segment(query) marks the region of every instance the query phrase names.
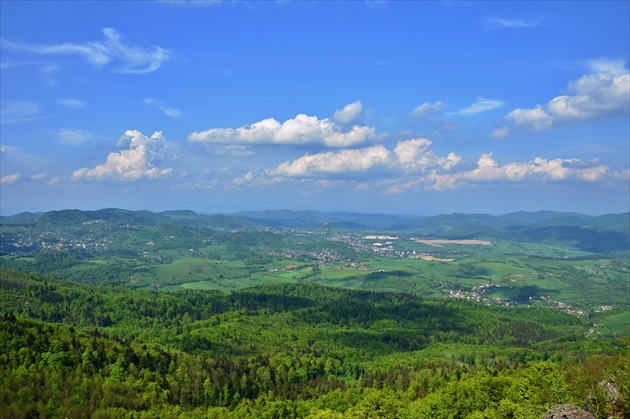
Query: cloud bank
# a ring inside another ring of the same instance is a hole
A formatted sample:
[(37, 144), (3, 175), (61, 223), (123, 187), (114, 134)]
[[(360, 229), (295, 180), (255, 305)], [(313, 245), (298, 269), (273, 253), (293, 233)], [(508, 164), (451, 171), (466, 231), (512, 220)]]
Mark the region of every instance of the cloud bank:
[(494, 159), (493, 153), (483, 153), (478, 159), (473, 167), (462, 163), (463, 159), (453, 152), (441, 157), (431, 149), (432, 142), (424, 137), (397, 142), (391, 150), (382, 145), (378, 145), (364, 148), (309, 154), (262, 171), (257, 175), (250, 171), (244, 175), (233, 180), (232, 185), (244, 186), (249, 185), (262, 185), (274, 182), (297, 180), (312, 180), (323, 187), (333, 182), (337, 185), (347, 181), (362, 181), (365, 189), (372, 189), (378, 192), (395, 193), (418, 190), (454, 190), (480, 184), (515, 182), (535, 182), (540, 183), (573, 181), (589, 183), (623, 179), (623, 173), (611, 170), (608, 166), (578, 159), (546, 159), (538, 156), (532, 160), (502, 163)]
[(441, 173), (433, 169), (429, 175), (415, 178), (405, 182), (392, 185), (388, 187), (388, 192), (398, 193), (407, 190), (429, 189), (436, 190), (452, 190), (476, 184), (495, 182), (518, 182), (528, 180), (548, 182), (570, 181), (595, 182), (600, 181), (607, 177), (617, 177), (618, 173), (611, 171), (607, 165), (598, 165), (576, 159), (545, 159), (539, 156), (530, 161), (522, 162), (511, 162), (502, 164), (493, 159), (493, 153), (484, 153), (478, 159), (475, 168), (454, 173)]
[(445, 170), (449, 170), (460, 162), (461, 158), (452, 153), (445, 157), (438, 157), (430, 148), (432, 142), (425, 138), (420, 138), (403, 141), (399, 141), (393, 150), (388, 150), (385, 146), (380, 145), (359, 149), (342, 150), (337, 152), (327, 152), (304, 156), (291, 161), (286, 161), (275, 168), (266, 170), (263, 174), (268, 177), (280, 177), (291, 178), (295, 177), (308, 178), (334, 177), (334, 175), (344, 175), (355, 174), (370, 177), (369, 171), (384, 172), (391, 174), (417, 173), (423, 172), (432, 167), (438, 167)]

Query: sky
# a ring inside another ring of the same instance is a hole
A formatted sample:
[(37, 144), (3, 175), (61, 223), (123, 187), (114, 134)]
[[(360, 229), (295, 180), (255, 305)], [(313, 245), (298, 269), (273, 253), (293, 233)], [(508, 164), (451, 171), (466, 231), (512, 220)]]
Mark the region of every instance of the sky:
[(277, 209), (430, 215), (453, 212), (502, 214), (514, 211), (572, 211), (594, 215), (627, 212), (630, 206), (630, 2), (354, 1), (67, 1), (4, 1), (0, 1), (0, 206), (3, 216), (23, 211), (116, 208), (153, 210), (189, 209), (206, 213)]

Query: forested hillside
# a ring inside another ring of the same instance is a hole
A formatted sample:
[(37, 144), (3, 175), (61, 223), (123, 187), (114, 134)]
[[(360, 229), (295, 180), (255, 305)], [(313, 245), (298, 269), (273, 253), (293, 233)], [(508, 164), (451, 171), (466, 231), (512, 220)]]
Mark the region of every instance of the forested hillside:
[(627, 284), (630, 271), (627, 214), (596, 217), (551, 212), (513, 213), (498, 217), (481, 214), (456, 214), (428, 217), (277, 211), (206, 215), (188, 211), (149, 212), (104, 209), (95, 211), (62, 210), (39, 214), (20, 214), (3, 218), (0, 227), (0, 267), (57, 276), (77, 282), (93, 284), (122, 284), (134, 288), (171, 290), (190, 289), (209, 289), (227, 291), (265, 284), (312, 283), (364, 290), (404, 292), (433, 297), (462, 298), (498, 305), (552, 306), (586, 316), (601, 313), (604, 306), (612, 315), (628, 309)]
[(550, 212), (514, 213), (497, 217), (485, 214), (456, 214), (428, 217), (277, 211), (206, 215), (188, 211), (153, 212), (106, 209), (95, 211), (68, 210), (3, 217), (0, 232), (0, 398), (3, 417), (183, 418), (503, 418), (538, 419), (554, 403), (572, 403), (586, 408), (599, 418), (630, 416), (628, 330), (630, 265), (626, 214), (595, 217)]
[[(431, 418), (471, 417), (486, 418), (540, 418), (549, 406), (563, 401), (587, 406), (600, 417), (629, 414), (628, 338), (606, 339), (588, 334), (589, 323), (577, 317), (549, 309), (485, 306), (458, 300), (433, 300), (406, 294), (347, 290), (308, 284), (287, 284), (255, 287), (233, 292), (187, 290), (174, 293), (134, 290), (116, 285), (93, 287), (46, 276), (4, 270), (0, 272), (0, 401), (7, 417), (132, 417), (151, 417), (362, 418), (366, 417)], [(608, 401), (602, 381), (617, 389), (619, 397)]]

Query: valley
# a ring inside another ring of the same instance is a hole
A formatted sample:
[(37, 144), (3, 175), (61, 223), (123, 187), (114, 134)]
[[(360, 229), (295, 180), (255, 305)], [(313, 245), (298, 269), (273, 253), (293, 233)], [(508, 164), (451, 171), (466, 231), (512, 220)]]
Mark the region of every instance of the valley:
[(549, 212), (508, 214), (501, 216), (455, 214), (427, 217), (279, 211), (225, 215), (206, 215), (188, 211), (174, 211), (159, 213), (106, 209), (95, 211), (56, 211), (38, 215), (20, 214), (3, 219), (0, 263), (5, 267), (54, 275), (82, 283), (97, 284), (123, 284), (133, 288), (172, 291), (183, 289), (208, 289), (231, 291), (258, 285), (292, 283), (309, 283), (360, 290), (410, 293), (433, 298), (461, 298), (485, 304), (550, 307), (583, 317), (619, 314), (629, 309), (628, 214), (597, 217)]
[[(629, 262), (627, 214), (596, 217), (568, 217), (561, 213), (526, 213), (499, 217), (457, 214), (426, 218), (378, 215), (272, 212), (204, 216), (187, 210), (161, 213), (110, 209), (94, 211), (57, 211), (41, 214), (20, 214), (2, 218), (0, 266), (0, 402), (9, 418), (43, 417), (323, 418), (540, 418), (553, 404), (570, 403), (585, 407), (599, 418), (622, 417), (630, 412), (629, 325)], [(609, 387), (617, 389), (615, 400), (606, 395)]]

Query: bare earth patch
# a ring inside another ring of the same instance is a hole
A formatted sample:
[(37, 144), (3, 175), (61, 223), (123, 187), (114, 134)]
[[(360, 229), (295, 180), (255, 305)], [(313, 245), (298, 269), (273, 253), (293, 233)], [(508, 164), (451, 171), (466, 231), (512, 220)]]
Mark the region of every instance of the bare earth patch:
[(439, 239), (435, 240), (415, 240), (417, 242), (437, 247), (443, 247), (442, 244), (454, 244), (473, 245), (477, 245), (492, 246), (493, 244), (492, 242), (479, 240), (454, 240)]
[(433, 261), (446, 262), (452, 262), (456, 260), (454, 259), (446, 259), (436, 258), (432, 256), (428, 255), (422, 255), (418, 257), (423, 260)]

